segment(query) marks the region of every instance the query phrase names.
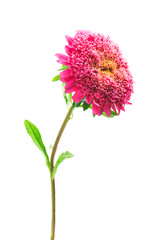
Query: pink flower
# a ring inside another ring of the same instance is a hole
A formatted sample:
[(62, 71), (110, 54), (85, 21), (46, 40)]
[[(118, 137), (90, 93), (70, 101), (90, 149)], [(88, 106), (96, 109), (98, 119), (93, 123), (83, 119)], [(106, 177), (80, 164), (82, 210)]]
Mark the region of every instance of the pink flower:
[(77, 31), (77, 32), (74, 38), (67, 36), (66, 37), (68, 44), (65, 48), (67, 55), (61, 54), (55, 54), (58, 58), (58, 62), (69, 67), (69, 68), (65, 70), (60, 73), (60, 80), (65, 83), (65, 93), (74, 93), (72, 97), (73, 101), (77, 103), (81, 101), (84, 97), (88, 104), (92, 104), (93, 115), (101, 115), (104, 111), (109, 117), (111, 114), (111, 109), (119, 114), (121, 110), (125, 111), (124, 106), (126, 104), (130, 104), (129, 100), (132, 92), (133, 94), (133, 83), (132, 76), (128, 68), (128, 65), (126, 61), (123, 57), (117, 45), (111, 41), (109, 37), (105, 37), (101, 34), (97, 34), (86, 31)]

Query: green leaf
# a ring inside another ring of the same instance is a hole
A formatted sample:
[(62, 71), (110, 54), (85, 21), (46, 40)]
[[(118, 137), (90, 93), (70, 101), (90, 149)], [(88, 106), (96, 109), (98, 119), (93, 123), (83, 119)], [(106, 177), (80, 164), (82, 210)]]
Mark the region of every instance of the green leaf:
[(25, 120), (24, 123), (26, 129), (28, 134), (29, 134), (32, 139), (32, 140), (35, 144), (40, 150), (44, 155), (46, 159), (46, 163), (49, 169), (50, 169), (50, 164), (48, 155), (46, 151), (46, 149), (43, 143), (40, 132), (39, 131), (35, 125), (29, 121), (27, 120)]
[(111, 116), (117, 116), (117, 113), (115, 111), (111, 110)]
[(52, 80), (54, 82), (58, 81), (59, 79), (60, 81), (60, 75), (55, 76)]
[(58, 71), (62, 71), (68, 69), (70, 67), (63, 65), (62, 64), (62, 68), (58, 69)]
[(84, 111), (88, 109), (89, 108), (91, 104), (88, 104), (85, 100), (83, 103), (83, 109)]
[(60, 155), (53, 169), (52, 176), (52, 180), (54, 178), (58, 167), (62, 161), (66, 160), (65, 159), (73, 157), (75, 155), (72, 154), (68, 151), (65, 152), (61, 154)]
[(62, 83), (62, 86), (63, 96), (65, 100), (66, 106), (67, 104), (68, 109), (71, 107), (72, 103), (72, 93), (65, 93), (65, 87), (66, 83)]
[(68, 96), (65, 92), (65, 87), (66, 83), (62, 83), (62, 86), (63, 96), (67, 105), (68, 105)]
[(107, 115), (104, 111), (102, 114), (102, 116), (108, 117), (106, 118), (112, 118), (118, 114), (112, 110), (111, 111), (111, 116), (109, 117)]
[(85, 98), (84, 98), (78, 103), (73, 102), (73, 108), (78, 107), (82, 107), (81, 103), (82, 104), (84, 102)]
[(68, 66), (62, 64), (62, 67), (67, 67), (68, 69)]

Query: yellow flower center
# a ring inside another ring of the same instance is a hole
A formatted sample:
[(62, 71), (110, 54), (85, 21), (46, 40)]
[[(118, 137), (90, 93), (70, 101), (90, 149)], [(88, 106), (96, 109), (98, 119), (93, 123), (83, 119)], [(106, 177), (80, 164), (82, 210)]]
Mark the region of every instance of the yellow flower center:
[(113, 76), (113, 70), (117, 68), (117, 64), (113, 61), (108, 59), (101, 61), (100, 65), (99, 74), (102, 75), (106, 75)]

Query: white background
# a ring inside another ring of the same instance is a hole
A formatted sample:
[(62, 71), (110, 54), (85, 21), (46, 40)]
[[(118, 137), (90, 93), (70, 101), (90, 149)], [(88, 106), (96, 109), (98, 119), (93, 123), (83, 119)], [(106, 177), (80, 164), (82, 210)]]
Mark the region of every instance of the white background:
[(0, 239), (5, 240), (13, 239), (20, 240), (45, 240), (50, 238), (51, 208), (51, 197), (49, 173), (42, 154), (33, 144), (24, 127), (24, 119), (28, 119), (38, 126), (50, 155), (49, 145), (53, 143), (67, 111), (64, 101), (60, 82), (52, 83), (51, 80), (57, 73), (56, 69), (60, 67), (56, 60), (55, 53), (64, 53), (65, 35), (75, 36), (75, 30), (83, 29), (110, 35), (111, 39), (118, 44), (124, 56), (127, 60), (134, 79), (134, 93), (131, 99), (132, 105), (126, 106), (126, 112), (122, 112), (120, 116), (110, 119), (103, 117), (97, 117), (93, 118), (90, 110), (84, 112), (80, 109), (75, 110), (74, 117), (69, 123), (60, 142), (56, 157), (62, 152), (68, 150), (76, 156), (72, 159), (68, 159), (59, 167), (56, 177), (56, 240), (96, 240), (157, 240), (157, 154), (156, 150), (157, 140), (156, 114), (157, 64), (157, 43), (156, 24), (157, 20), (155, 0), (136, 0), (128, 1), (124, 0), (96, 1), (83, 0), (77, 1), (68, 0), (64, 1), (51, 0), (2, 1), (0, 5), (0, 22), (1, 26), (0, 35), (0, 114), (0, 131), (1, 145), (0, 156)]

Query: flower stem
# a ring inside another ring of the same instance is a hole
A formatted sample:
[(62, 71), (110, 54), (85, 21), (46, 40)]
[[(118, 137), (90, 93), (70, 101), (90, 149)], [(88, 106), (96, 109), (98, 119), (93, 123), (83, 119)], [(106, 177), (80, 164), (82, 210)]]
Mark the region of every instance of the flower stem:
[(50, 240), (54, 240), (55, 234), (55, 182), (53, 178), (53, 181), (51, 177), (51, 194), (52, 208), (52, 214), (51, 229), (51, 236)]
[[(50, 159), (51, 171), (50, 178), (51, 176), (53, 171), (54, 165), (54, 159), (57, 148), (59, 142), (63, 132), (69, 120), (71, 115), (74, 108), (74, 106), (72, 105), (69, 110), (63, 122), (56, 139), (53, 147), (52, 152)], [(52, 203), (52, 214), (51, 231), (51, 236), (50, 240), (54, 240), (55, 236), (55, 179), (53, 179), (53, 181), (51, 177), (51, 189)]]

